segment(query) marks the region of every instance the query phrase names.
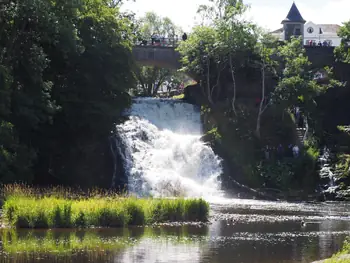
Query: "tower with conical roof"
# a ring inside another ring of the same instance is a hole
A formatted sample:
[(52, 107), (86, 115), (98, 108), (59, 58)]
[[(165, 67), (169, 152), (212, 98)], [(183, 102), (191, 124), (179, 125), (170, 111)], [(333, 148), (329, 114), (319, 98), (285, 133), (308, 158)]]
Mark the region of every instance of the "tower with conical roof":
[(294, 1), (292, 5), (292, 6), (287, 16), (281, 23), (283, 24), (284, 40), (291, 40), (289, 39), (293, 36), (297, 36), (296, 37), (300, 36), (304, 37), (304, 25), (306, 21), (304, 20), (299, 11)]

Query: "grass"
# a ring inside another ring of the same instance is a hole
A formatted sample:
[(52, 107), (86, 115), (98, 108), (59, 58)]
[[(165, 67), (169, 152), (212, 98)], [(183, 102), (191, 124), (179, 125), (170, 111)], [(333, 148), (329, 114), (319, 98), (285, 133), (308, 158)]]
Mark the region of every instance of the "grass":
[(130, 225), (142, 225), (167, 222), (192, 221), (205, 221), (208, 219), (209, 207), (208, 203), (202, 199), (140, 199), (130, 196), (114, 194), (102, 194), (97, 190), (98, 194), (76, 195), (71, 196), (63, 189), (58, 190), (52, 189), (43, 194), (42, 192), (28, 187), (16, 186), (12, 188), (8, 188), (3, 192), (7, 192), (3, 209), (4, 220), (7, 225), (19, 228), (75, 228), (98, 227), (122, 227)]
[(180, 95), (176, 95), (171, 98), (176, 99), (180, 99), (178, 100), (183, 99), (184, 99), (184, 94), (178, 94)]
[(329, 259), (327, 259), (322, 263), (350, 263), (350, 257), (345, 256), (349, 254), (350, 254), (350, 243), (349, 239), (344, 242), (344, 245), (341, 251), (334, 255)]

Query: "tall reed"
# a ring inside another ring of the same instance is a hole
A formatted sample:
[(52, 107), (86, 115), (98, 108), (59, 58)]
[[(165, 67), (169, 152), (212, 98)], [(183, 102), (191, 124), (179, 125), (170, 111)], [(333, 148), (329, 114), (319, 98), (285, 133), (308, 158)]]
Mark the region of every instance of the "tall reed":
[(83, 228), (88, 227), (121, 227), (131, 225), (142, 225), (156, 223), (182, 221), (205, 221), (208, 219), (209, 207), (208, 203), (202, 199), (158, 199), (154, 198), (144, 199), (139, 199), (135, 197), (115, 195), (102, 195), (76, 196), (72, 197), (52, 192), (52, 194), (35, 194), (34, 190), (29, 188), (25, 192), (15, 191), (7, 195), (3, 209), (3, 213), (5, 221), (8, 225), (20, 228), (68, 228), (79, 227)]

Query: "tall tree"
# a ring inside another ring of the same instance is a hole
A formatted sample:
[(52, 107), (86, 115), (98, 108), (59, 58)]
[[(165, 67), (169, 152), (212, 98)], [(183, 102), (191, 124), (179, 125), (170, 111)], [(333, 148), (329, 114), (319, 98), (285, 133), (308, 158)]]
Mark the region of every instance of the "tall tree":
[[(138, 81), (138, 87), (135, 93), (139, 95), (148, 96), (156, 96), (159, 89), (166, 81), (171, 82), (172, 76), (176, 74), (175, 70), (171, 69), (163, 68), (155, 66), (138, 66), (135, 71), (135, 75)], [(167, 17), (161, 17), (153, 12), (147, 12), (138, 22), (138, 27), (140, 39), (150, 41), (152, 35), (155, 34), (159, 35), (161, 37), (168, 38), (172, 41), (181, 34), (181, 29), (177, 26)]]
[(236, 78), (237, 70), (243, 68), (248, 63), (247, 59), (254, 47), (257, 37), (254, 31), (256, 26), (248, 21), (244, 20), (242, 16), (247, 8), (241, 1), (229, 0), (211, 1), (209, 5), (201, 5), (198, 12), (206, 17), (210, 22), (208, 26), (202, 26), (196, 27), (186, 42), (181, 43), (179, 49), (183, 56), (183, 62), (186, 70), (199, 74), (202, 78), (202, 88), (210, 104), (214, 104), (216, 99), (220, 96), (222, 80), (225, 76), (228, 69), (232, 82), (232, 86), (230, 90), (226, 90), (226, 96), (230, 100), (232, 109), (236, 116), (236, 108), (237, 91)]
[(16, 159), (22, 163), (23, 171), (31, 170), (37, 182), (84, 183), (101, 182), (100, 175), (104, 173), (102, 142), (106, 141), (114, 126), (120, 120), (123, 109), (129, 105), (130, 99), (126, 91), (135, 84), (132, 72), (133, 64), (131, 50), (133, 42), (133, 26), (129, 18), (120, 13), (119, 8), (120, 1), (108, 0), (83, 0), (72, 6), (70, 1), (55, 0), (21, 1), (10, 0), (1, 6), (0, 37), (0, 91), (1, 95), (0, 102), (0, 158), (5, 155), (6, 165), (0, 165), (0, 175), (3, 175), (2, 168), (12, 173), (12, 180), (25, 179), (30, 182), (33, 177), (20, 175), (13, 167)]
[(306, 118), (312, 120), (316, 105), (315, 98), (324, 93), (329, 89), (341, 85), (340, 82), (332, 78), (332, 72), (330, 68), (325, 68), (328, 74), (327, 82), (323, 83), (319, 82), (315, 77), (315, 71), (311, 69), (311, 64), (308, 58), (305, 54), (305, 50), (302, 44), (301, 38), (292, 38), (292, 40), (283, 45), (278, 48), (278, 56), (281, 60), (283, 66), (282, 69), (279, 73), (280, 80), (277, 86), (273, 92), (272, 103), (278, 104), (283, 110), (298, 106), (302, 108)]
[(350, 42), (350, 21), (343, 23), (343, 25), (338, 32), (338, 36), (341, 37), (341, 45), (335, 49), (335, 53), (338, 59), (339, 59), (347, 63), (350, 63), (350, 48), (349, 50)]
[(260, 69), (261, 75), (261, 95), (260, 100), (257, 117), (255, 133), (258, 138), (262, 137), (260, 131), (261, 127), (261, 122), (263, 114), (268, 108), (271, 104), (271, 96), (267, 96), (272, 92), (271, 87), (268, 91), (266, 81), (267, 76), (272, 76), (276, 77), (277, 75), (278, 62), (272, 58), (274, 53), (277, 51), (277, 44), (275, 39), (269, 34), (262, 33), (260, 40), (256, 45), (255, 50), (258, 59), (254, 60), (253, 65), (254, 66), (256, 65)]

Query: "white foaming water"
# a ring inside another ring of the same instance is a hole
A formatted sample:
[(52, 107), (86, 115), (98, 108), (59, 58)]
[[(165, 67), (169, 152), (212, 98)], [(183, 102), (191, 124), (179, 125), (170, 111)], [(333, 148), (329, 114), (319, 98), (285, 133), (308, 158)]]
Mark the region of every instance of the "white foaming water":
[(139, 196), (145, 196), (150, 195), (168, 197), (177, 196), (210, 198), (221, 196), (219, 177), (222, 173), (221, 160), (216, 156), (211, 148), (200, 140), (202, 133), (202, 128), (199, 109), (193, 105), (169, 99), (138, 98), (134, 100), (132, 107), (128, 112), (129, 120), (116, 127), (124, 148), (124, 167), (128, 176), (129, 190)]

